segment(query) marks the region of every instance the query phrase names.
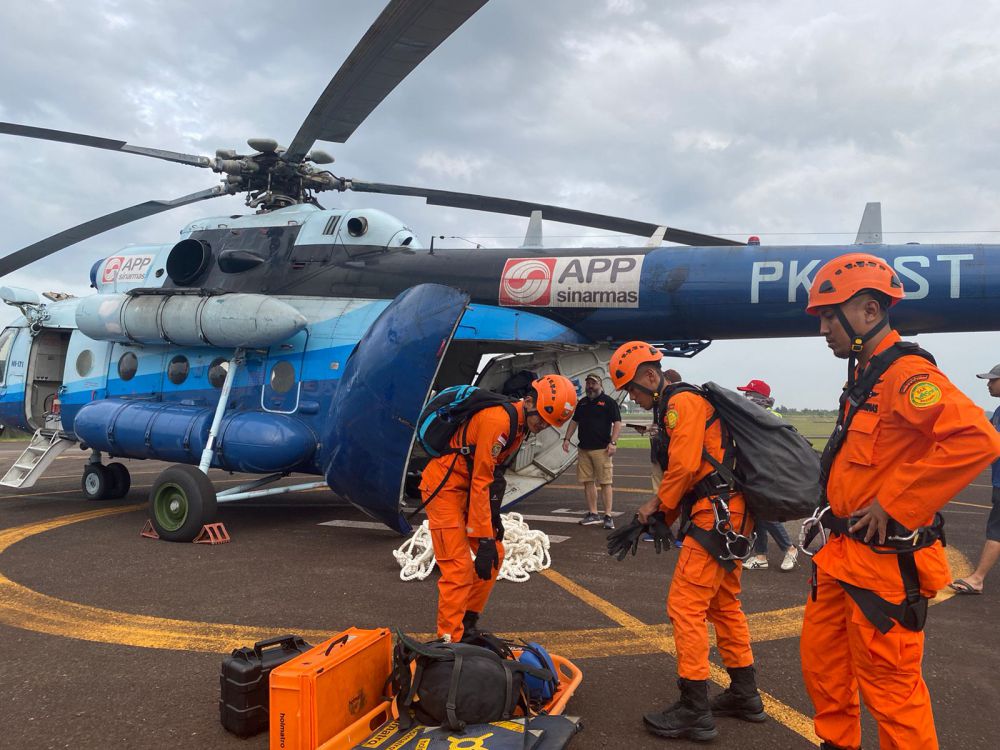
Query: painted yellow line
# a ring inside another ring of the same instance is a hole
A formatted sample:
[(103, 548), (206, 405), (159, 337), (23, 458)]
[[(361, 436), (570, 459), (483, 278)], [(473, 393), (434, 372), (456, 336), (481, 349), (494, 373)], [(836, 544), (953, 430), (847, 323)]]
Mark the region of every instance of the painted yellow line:
[[(981, 504), (972, 503), (957, 501), (952, 501), (948, 504), (960, 505), (970, 507), (980, 508), (990, 510), (992, 509), (992, 506), (985, 505)], [(947, 508), (945, 506), (945, 511)]]

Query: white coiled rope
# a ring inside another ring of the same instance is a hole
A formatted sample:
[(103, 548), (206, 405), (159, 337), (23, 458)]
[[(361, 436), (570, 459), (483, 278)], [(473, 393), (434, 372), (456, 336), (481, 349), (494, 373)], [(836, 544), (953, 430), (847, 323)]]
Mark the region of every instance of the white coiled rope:
[[(519, 513), (501, 514), (504, 530), (505, 557), (497, 578), (514, 582), (524, 582), (530, 579), (530, 573), (547, 569), (551, 566), (550, 541), (545, 532), (530, 529)], [(401, 567), (400, 577), (403, 581), (422, 580), (428, 577), (436, 564), (428, 522), (424, 521), (414, 534), (397, 549), (393, 551), (393, 555)]]

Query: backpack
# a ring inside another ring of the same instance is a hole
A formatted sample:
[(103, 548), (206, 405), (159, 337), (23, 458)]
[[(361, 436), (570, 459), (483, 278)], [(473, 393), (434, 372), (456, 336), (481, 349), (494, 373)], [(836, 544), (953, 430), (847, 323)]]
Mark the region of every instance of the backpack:
[(700, 387), (684, 384), (670, 388), (661, 402), (664, 408), (669, 397), (678, 392), (693, 392), (706, 399), (713, 407), (722, 425), (724, 456), (721, 463), (705, 452), (704, 457), (730, 486), (742, 493), (750, 512), (756, 519), (766, 521), (784, 521), (805, 518), (813, 513), (820, 501), (820, 457), (808, 441), (792, 426), (779, 417), (739, 394), (709, 381)]
[[(513, 659), (508, 648), (503, 656), (492, 648), (466, 643), (433, 642), (424, 644), (415, 641), (397, 631), (392, 680), (401, 727), (414, 721), (427, 726), (446, 725), (456, 732), (462, 732), (468, 724), (481, 724), (510, 719), (519, 705), (527, 713), (531, 708), (523, 689), (524, 677), (529, 675), (539, 680), (553, 680), (553, 674), (547, 669), (537, 668)], [(417, 667), (411, 672), (413, 661)]]
[(523, 398), (532, 392), (532, 383), (540, 378), (538, 374), (532, 371), (526, 370), (521, 370), (508, 378), (501, 387), (500, 393), (515, 399)]
[(542, 645), (535, 642), (523, 642), (521, 653), (517, 660), (529, 666), (548, 670), (552, 675), (552, 679), (543, 679), (530, 675), (524, 675), (524, 685), (532, 704), (543, 704), (551, 700), (559, 686), (558, 672), (552, 659), (548, 652)]
[(457, 450), (450, 447), (451, 441), (459, 427), (465, 425), (472, 416), (479, 411), (494, 406), (503, 406), (507, 412), (510, 422), (510, 430), (508, 434), (511, 438), (516, 434), (518, 423), (516, 412), (509, 397), (471, 385), (460, 385), (444, 389), (428, 402), (418, 418), (416, 437), (422, 448), (433, 458), (456, 452), (468, 455), (470, 446), (464, 445)]

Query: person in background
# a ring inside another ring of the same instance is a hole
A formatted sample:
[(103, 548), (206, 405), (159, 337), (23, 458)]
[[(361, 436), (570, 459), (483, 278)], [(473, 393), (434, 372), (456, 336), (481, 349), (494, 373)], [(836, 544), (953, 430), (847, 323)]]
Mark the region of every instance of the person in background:
[[(744, 563), (744, 570), (768, 569), (769, 565), (767, 557), (768, 535), (769, 533), (785, 552), (780, 567), (782, 571), (789, 571), (793, 569), (797, 561), (798, 550), (791, 540), (782, 523), (774, 521), (759, 521), (758, 532), (753, 550), (753, 556)], [(744, 386), (736, 388), (748, 399), (761, 406), (779, 418), (783, 416), (773, 408), (774, 404), (770, 386), (762, 380), (752, 379)]]
[[(949, 584), (949, 588), (959, 594), (977, 595), (982, 593), (985, 577), (1000, 557), (1000, 458), (991, 465), (992, 481), (992, 508), (988, 516), (986, 528), (986, 540), (977, 567), (973, 573), (962, 578), (957, 578)], [(978, 374), (978, 378), (987, 380), (988, 391), (991, 396), (1000, 398), (1000, 363), (986, 373)], [(991, 421), (994, 428), (1000, 431), (1000, 406), (993, 413)]]
[[(579, 430), (577, 466), (577, 479), (583, 485), (588, 511), (580, 522), (581, 526), (602, 524), (605, 529), (614, 530), (614, 523), (611, 515), (613, 504), (613, 459), (622, 425), (620, 410), (617, 402), (603, 392), (602, 375), (593, 371), (585, 377), (586, 396), (577, 405), (563, 442), (563, 450), (568, 453), (574, 431)], [(602, 518), (597, 512), (598, 485), (604, 513)]]

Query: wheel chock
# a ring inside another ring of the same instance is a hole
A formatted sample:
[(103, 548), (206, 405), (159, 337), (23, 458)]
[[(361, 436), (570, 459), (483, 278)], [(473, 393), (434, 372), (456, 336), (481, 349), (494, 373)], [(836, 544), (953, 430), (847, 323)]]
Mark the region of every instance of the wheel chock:
[(141, 537), (157, 540), (160, 538), (152, 524), (150, 519), (147, 519), (140, 533)]
[(231, 539), (223, 523), (218, 522), (204, 525), (198, 535), (192, 542), (196, 544), (207, 544), (214, 545), (228, 543)]

